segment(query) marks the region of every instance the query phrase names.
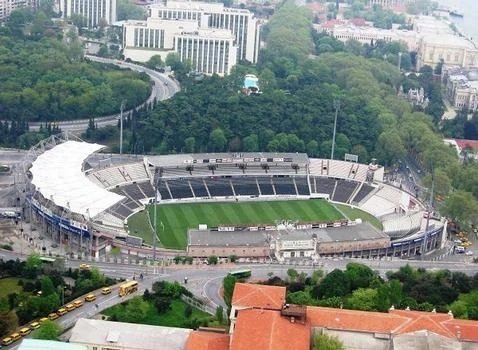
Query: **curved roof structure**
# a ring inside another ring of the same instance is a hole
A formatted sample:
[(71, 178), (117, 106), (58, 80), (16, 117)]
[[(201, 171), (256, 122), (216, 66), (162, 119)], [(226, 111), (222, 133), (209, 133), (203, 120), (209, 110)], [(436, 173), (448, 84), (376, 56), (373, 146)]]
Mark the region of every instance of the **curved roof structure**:
[(97, 186), (86, 177), (82, 170), (82, 165), (85, 159), (91, 154), (105, 147), (103, 145), (74, 141), (66, 141), (41, 154), (33, 163), (30, 171), (33, 176), (32, 183), (44, 198), (51, 200), (57, 205), (66, 208), (71, 211), (82, 215), (86, 218), (92, 218), (126, 197), (115, 194)]

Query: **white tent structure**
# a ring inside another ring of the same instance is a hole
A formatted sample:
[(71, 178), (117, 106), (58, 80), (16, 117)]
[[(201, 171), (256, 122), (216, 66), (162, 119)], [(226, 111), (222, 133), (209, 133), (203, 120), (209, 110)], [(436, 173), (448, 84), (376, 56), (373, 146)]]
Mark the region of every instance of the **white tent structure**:
[(67, 209), (72, 212), (82, 215), (87, 219), (93, 218), (118, 202), (125, 198), (124, 197), (101, 188), (89, 180), (82, 170), (82, 165), (85, 159), (91, 154), (106, 147), (102, 145), (76, 141), (66, 141), (41, 154), (33, 163), (30, 171), (33, 177), (31, 182), (41, 194), (45, 198), (51, 200), (56, 205)]

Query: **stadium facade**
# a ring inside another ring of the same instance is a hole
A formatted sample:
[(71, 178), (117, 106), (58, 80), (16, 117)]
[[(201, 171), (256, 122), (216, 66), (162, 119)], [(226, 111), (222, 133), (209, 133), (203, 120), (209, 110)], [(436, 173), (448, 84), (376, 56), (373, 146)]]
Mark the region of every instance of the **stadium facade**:
[(171, 203), (315, 199), (320, 198), (356, 207), (380, 219), (383, 226), (382, 232), (355, 219), (313, 223), (283, 222), (271, 226), (211, 227), (190, 230), (187, 250), (182, 252), (160, 251), (159, 255), (187, 254), (198, 257), (211, 255), (274, 258), (282, 261), (295, 258), (310, 259), (322, 256), (376, 257), (381, 256), (411, 256), (443, 247), (446, 239), (446, 221), (438, 218), (424, 218), (425, 208), (412, 194), (384, 183), (384, 167), (336, 160), (310, 158), (304, 153), (216, 153), (155, 156), (126, 156), (98, 153), (104, 146), (52, 136), (30, 150), (24, 164), (25, 181), (16, 183), (23, 214), (42, 232), (85, 257), (101, 258), (114, 246), (129, 254), (145, 257), (154, 256), (153, 248), (128, 233), (127, 219), (157, 199), (162, 206)]

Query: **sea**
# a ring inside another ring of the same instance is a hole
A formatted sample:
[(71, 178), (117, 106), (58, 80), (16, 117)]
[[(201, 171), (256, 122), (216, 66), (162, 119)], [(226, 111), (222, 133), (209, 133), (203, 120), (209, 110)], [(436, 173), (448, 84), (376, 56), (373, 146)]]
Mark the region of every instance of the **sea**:
[(478, 45), (478, 0), (438, 0), (438, 3), (442, 5), (447, 6), (451, 8), (455, 8), (460, 11), (465, 15), (462, 17), (451, 16), (451, 19), (460, 31), (467, 37), (471, 37), (474, 42)]

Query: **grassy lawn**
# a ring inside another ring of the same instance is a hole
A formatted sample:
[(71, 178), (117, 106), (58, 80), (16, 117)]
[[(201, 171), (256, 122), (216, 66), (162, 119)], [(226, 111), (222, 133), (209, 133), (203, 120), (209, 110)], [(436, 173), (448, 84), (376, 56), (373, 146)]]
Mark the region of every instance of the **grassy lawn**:
[(18, 285), (18, 280), (19, 282), (20, 278), (13, 277), (10, 277), (6, 278), (0, 279), (0, 298), (6, 297), (11, 293), (19, 293), (22, 291), (22, 287)]
[(368, 222), (376, 228), (380, 230), (384, 229), (382, 224), (377, 218), (370, 214), (362, 210), (348, 206), (348, 205), (339, 204), (335, 204), (336, 207), (346, 215), (349, 219), (353, 220), (359, 218), (363, 219), (361, 220), (367, 222)]
[[(317, 199), (311, 200), (269, 201), (206, 203), (187, 203), (159, 205), (157, 214), (158, 220), (158, 233), (163, 247), (177, 249), (185, 249), (187, 242), (187, 229), (197, 228), (199, 224), (206, 224), (211, 227), (222, 225), (244, 225), (275, 224), (277, 220), (297, 220), (301, 222), (324, 221), (329, 221), (343, 218), (342, 214), (332, 205), (324, 200)], [(127, 221), (131, 234), (142, 237), (146, 243), (152, 244), (152, 234), (148, 221), (147, 212), (143, 211), (133, 216)], [(149, 207), (153, 218), (153, 206)]]
[[(193, 307), (192, 309), (192, 313), (189, 319), (185, 317), (185, 312), (186, 304), (181, 300), (173, 300), (171, 304), (171, 309), (165, 313), (159, 314), (153, 304), (151, 304), (146, 319), (140, 323), (144, 324), (173, 327), (188, 328), (189, 324), (188, 320), (195, 318), (212, 318), (212, 316)], [(115, 315), (118, 321), (122, 322), (121, 316), (123, 305), (119, 304), (105, 310), (103, 314), (110, 316)]]

